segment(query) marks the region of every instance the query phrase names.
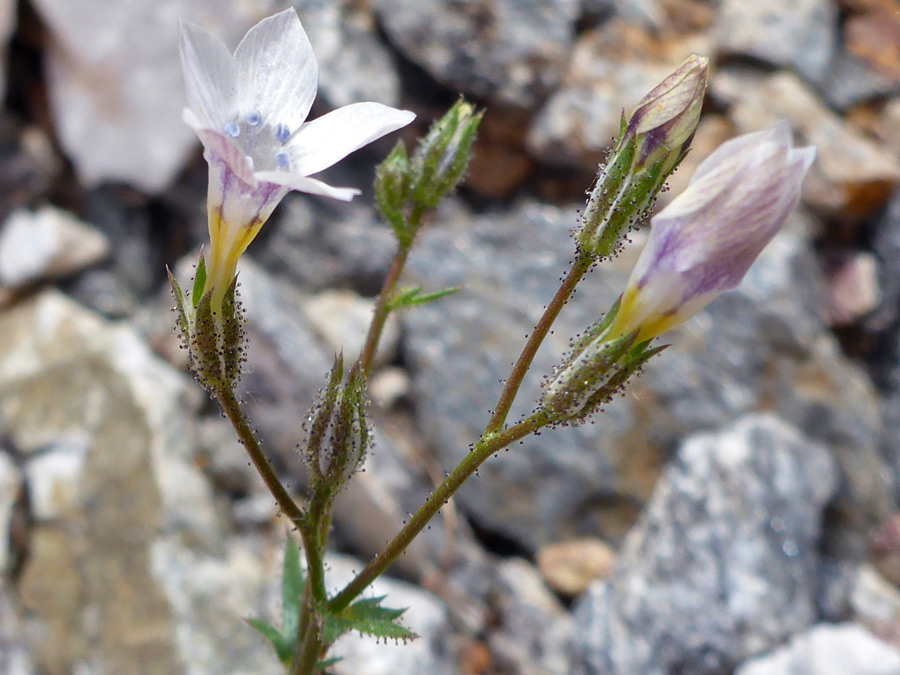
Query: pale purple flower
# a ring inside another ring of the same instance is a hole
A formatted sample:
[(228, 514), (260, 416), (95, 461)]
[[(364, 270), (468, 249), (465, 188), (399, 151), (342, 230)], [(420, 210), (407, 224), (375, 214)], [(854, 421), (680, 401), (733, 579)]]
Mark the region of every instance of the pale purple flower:
[(310, 177), (374, 140), (412, 122), (415, 114), (374, 103), (357, 103), (340, 108), (310, 122), (305, 121), (316, 95), (318, 72), (311, 46), (294, 9), (289, 9), (261, 21), (246, 34), (233, 55), (217, 37), (194, 24), (181, 25), (181, 54), (188, 104), (184, 111), (184, 121), (195, 130), (204, 147), (209, 169), (208, 215), (211, 245), (207, 262), (208, 276), (206, 290), (213, 289), (213, 308), (217, 310), (235, 272), (238, 259), (281, 200), (291, 189), (347, 201), (360, 192), (354, 188), (334, 187)]
[(780, 229), (799, 199), (801, 183), (815, 156), (815, 147), (793, 148), (788, 123), (780, 122), (768, 130), (744, 135), (724, 143), (697, 168), (686, 190), (652, 219), (650, 236), (631, 275), (609, 334), (612, 338), (637, 332), (637, 342), (651, 338), (681, 323), (698, 312), (721, 293), (737, 286), (762, 250)]

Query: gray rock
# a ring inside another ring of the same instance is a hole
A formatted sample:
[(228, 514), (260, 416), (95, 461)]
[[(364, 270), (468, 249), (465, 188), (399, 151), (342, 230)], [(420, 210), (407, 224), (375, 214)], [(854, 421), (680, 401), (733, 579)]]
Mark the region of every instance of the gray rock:
[(447, 86), (496, 103), (530, 110), (558, 84), (573, 40), (580, 2), (576, 0), (479, 0), (461, 3), (454, 0), (376, 0), (375, 8), (388, 37), (405, 55)]
[[(859, 554), (866, 546), (864, 533), (892, 506), (879, 449), (881, 429), (876, 393), (864, 373), (841, 357), (820, 316), (821, 279), (806, 237), (804, 220), (798, 213), (758, 260), (739, 289), (725, 295), (665, 340), (672, 347), (647, 365), (644, 373), (589, 426), (550, 430), (490, 459), (458, 494), (458, 503), (476, 524), (533, 549), (555, 541), (591, 534), (614, 542), (625, 534), (659, 475), (667, 455), (681, 437), (701, 429), (715, 429), (751, 411), (775, 409), (785, 419), (836, 451), (846, 475), (838, 504), (846, 523), (829, 532), (829, 543), (843, 555)], [(565, 270), (574, 246), (566, 233), (578, 220), (575, 212), (526, 202), (504, 216), (487, 214), (472, 220), (449, 203), (434, 222), (447, 224), (426, 231), (412, 257), (412, 277), (428, 289), (462, 284), (462, 292), (430, 307), (417, 308), (403, 316), (418, 419), (444, 471), (458, 463), (481, 432), (513, 361)], [(570, 338), (598, 318), (620, 293), (639, 246), (635, 245), (619, 258), (591, 273), (562, 313), (554, 332), (541, 347), (510, 418), (529, 412), (540, 396), (539, 379), (558, 362)]]
[(133, 314), (149, 294), (158, 289), (165, 279), (165, 261), (161, 246), (158, 225), (155, 221), (155, 215), (144, 197), (128, 188), (112, 185), (106, 185), (86, 193), (83, 217), (98, 228), (109, 241), (110, 256), (103, 265), (86, 271), (64, 285), (64, 289), (77, 300), (111, 318), (119, 318)]
[(347, 0), (297, 0), (293, 4), (310, 39), (319, 67), (320, 95), (330, 107), (335, 108), (361, 101), (373, 101), (396, 107), (400, 101), (400, 82), (396, 67), (390, 54), (378, 38), (373, 14), (363, 4)]
[(596, 21), (601, 21), (612, 14), (616, 14), (631, 23), (637, 24), (648, 28), (657, 29), (661, 28), (665, 22), (665, 11), (659, 0), (582, 0), (582, 9), (586, 16)]
[(0, 203), (0, 210), (5, 216), (15, 208), (31, 207), (36, 201), (42, 201), (62, 168), (62, 163), (53, 144), (45, 131), (35, 125), (26, 125), (11, 113), (0, 115), (0, 194), (4, 195)]
[(502, 562), (497, 570), (498, 582), (494, 589), (499, 627), (490, 634), (488, 641), (499, 671), (519, 673), (523, 675), (547, 675), (570, 672), (571, 665), (568, 644), (571, 639), (573, 630), (572, 619), (543, 582), (539, 573), (532, 565), (521, 559), (514, 558)]
[(197, 411), (201, 393), (168, 365), (156, 358), (130, 328), (104, 321), (56, 292), (47, 291), (18, 303), (0, 315), (0, 430), (25, 457), (25, 472), (32, 494), (36, 519), (29, 532), (28, 554), (16, 583), (28, 629), (22, 632), (40, 672), (193, 673), (222, 672), (246, 673), (279, 672), (264, 645), (250, 636), (242, 617), (254, 611), (260, 589), (249, 582), (262, 577), (256, 551), (245, 551), (237, 562), (214, 505), (211, 487), (195, 465), (192, 417)]
[(17, 211), (10, 215), (0, 230), (0, 284), (9, 288), (18, 288), (40, 279), (61, 277), (96, 263), (109, 254), (109, 242), (103, 234), (64, 211), (51, 207), (44, 207), (36, 212)]
[(779, 0), (724, 0), (720, 6), (714, 32), (719, 52), (752, 57), (779, 67), (793, 68), (813, 84), (820, 84), (828, 73), (838, 38), (838, 5), (832, 0), (799, 0), (788, 6)]
[(159, 192), (169, 184), (197, 143), (193, 133), (180, 119), (184, 102), (176, 19), (195, 22), (220, 35), (232, 49), (254, 21), (266, 15), (265, 7), (237, 4), (224, 0), (199, 4), (186, 0), (123, 0), (112, 8), (87, 0), (38, 0), (34, 6), (52, 35), (46, 55), (50, 104), (61, 145), (70, 157), (83, 184), (92, 187), (104, 181), (129, 183), (147, 192)]
[(275, 275), (286, 278), (301, 289), (311, 292), (338, 287), (349, 287), (361, 294), (373, 296), (379, 291), (396, 249), (396, 243), (390, 228), (378, 219), (373, 210), (362, 197), (350, 204), (345, 204), (289, 195), (276, 215), (276, 222), (267, 224), (260, 239), (250, 248), (250, 256)]
[(648, 33), (623, 20), (613, 20), (579, 38), (560, 86), (541, 109), (529, 131), (527, 142), (530, 151), (544, 163), (580, 167), (593, 172), (618, 135), (621, 115), (631, 113), (641, 98), (673, 71), (692, 52), (707, 53), (709, 48), (699, 40), (685, 40), (661, 50), (653, 48), (655, 40)]
[(817, 146), (817, 158), (804, 182), (803, 199), (806, 203), (844, 223), (856, 224), (866, 217), (876, 214), (887, 202), (895, 185), (900, 181), (900, 163), (894, 154), (857, 130), (845, 120), (832, 112), (816, 94), (794, 74), (782, 72), (767, 76), (748, 76), (748, 71), (721, 69), (712, 78), (711, 89), (713, 96), (732, 106), (728, 113), (740, 134), (765, 128), (782, 119), (787, 120), (802, 142)]
[(844, 112), (856, 104), (864, 103), (900, 93), (900, 78), (890, 76), (878, 70), (868, 63), (841, 49), (834, 59), (829, 70), (829, 74), (822, 84), (823, 94), (830, 106)]
[(833, 624), (820, 624), (801, 634), (794, 636), (789, 643), (768, 655), (759, 657), (744, 664), (735, 671), (735, 675), (848, 675), (900, 675), (900, 651), (881, 641), (862, 627), (854, 624)]
[(21, 473), (13, 461), (6, 453), (0, 452), (0, 573), (7, 572), (11, 562), (10, 545), (10, 531), (14, 508), (17, 502), (21, 499), (23, 482)]
[(81, 489), (85, 464), (89, 451), (89, 436), (78, 438), (69, 437), (54, 445), (41, 451), (27, 461), (25, 471), (28, 486), (29, 502), (32, 517), (38, 521), (47, 521), (63, 516), (79, 506), (86, 496)]
[(281, 675), (284, 671), (267, 644), (242, 620), (247, 617), (263, 615), (264, 609), (261, 601), (274, 585), (280, 583), (280, 575), (260, 562), (263, 546), (251, 539), (230, 538), (224, 545), (224, 550), (211, 555), (184, 547), (177, 537), (162, 537), (153, 542), (149, 554), (151, 575), (171, 607), (175, 643), (182, 661), (177, 671), (192, 675), (211, 673), (227, 673), (235, 675)]
[(829, 452), (772, 416), (753, 415), (716, 434), (704, 434), (689, 438), (664, 474), (651, 501), (625, 543), (616, 573), (610, 581), (593, 586), (575, 611), (575, 672), (597, 674), (725, 673), (747, 658), (772, 648), (791, 635), (810, 626), (816, 618), (815, 598), (824, 507), (836, 490), (837, 466)]
[(36, 671), (33, 665), (33, 661), (22, 630), (22, 622), (19, 617), (13, 590), (10, 584), (4, 581), (0, 583), (0, 671), (8, 675), (35, 675)]

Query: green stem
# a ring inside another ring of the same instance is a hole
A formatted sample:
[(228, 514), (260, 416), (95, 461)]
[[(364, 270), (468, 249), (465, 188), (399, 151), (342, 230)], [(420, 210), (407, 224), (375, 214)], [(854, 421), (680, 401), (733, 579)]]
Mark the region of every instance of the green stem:
[(305, 517), (303, 510), (297, 505), (279, 480), (273, 468), (262, 451), (260, 446), (231, 389), (223, 387), (214, 393), (217, 399), (249, 455), (254, 466), (284, 514), (300, 529)]
[(458, 465), (432, 493), (426, 501), (378, 556), (371, 561), (329, 604), (329, 611), (338, 612), (345, 608), (396, 560), (464, 482), (490, 457), (499, 450), (545, 426), (549, 422), (543, 413), (536, 413), (513, 426), (498, 432), (485, 434), (475, 445), (464, 460)]
[(573, 265), (527, 340), (525, 345), (508, 378), (492, 417), (486, 427), (486, 434), (498, 431), (504, 424), (523, 380), (538, 350), (560, 312), (574, 291), (577, 284), (593, 264), (593, 259), (587, 254), (580, 252)]
[[(389, 302), (395, 290), (406, 264), (413, 241), (401, 244), (394, 258), (377, 299), (374, 313), (359, 360), (361, 371), (366, 377), (370, 374), (376, 351), (388, 317), (390, 313)], [(410, 232), (416, 232), (419, 228), (423, 216), (425, 212), (424, 208), (416, 205), (407, 221)]]
[(316, 672), (321, 648), (321, 644), (318, 626), (313, 618), (309, 623), (306, 631), (301, 653), (300, 658), (291, 669), (291, 675), (314, 675)]
[(297, 675), (300, 671), (301, 664), (304, 659), (303, 655), (310, 624), (314, 621), (313, 616), (313, 607), (311, 591), (311, 584), (305, 584), (301, 603), (301, 614), (298, 623), (298, 628), (295, 640), (294, 653), (292, 659), (292, 665), (290, 671), (290, 675)]

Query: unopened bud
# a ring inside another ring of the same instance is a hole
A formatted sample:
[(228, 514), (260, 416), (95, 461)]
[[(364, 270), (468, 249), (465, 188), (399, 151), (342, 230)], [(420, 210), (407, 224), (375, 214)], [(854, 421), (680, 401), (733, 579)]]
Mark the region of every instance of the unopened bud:
[(472, 147), (482, 116), (470, 103), (460, 99), (441, 119), (434, 123), (426, 136), (420, 143), (411, 160), (411, 172), (413, 179), (413, 198), (417, 205), (427, 208), (434, 208), (443, 197), (457, 187), (462, 180), (470, 160)]
[(359, 468), (371, 443), (371, 435), (366, 409), (367, 403), (365, 381), (357, 363), (349, 371), (346, 382), (342, 382), (342, 357), (338, 356), (325, 388), (321, 392), (309, 415), (307, 447), (305, 458), (317, 480), (330, 489), (340, 489)]
[(410, 246), (413, 235), (405, 212), (412, 190), (412, 182), (410, 174), (409, 160), (403, 142), (399, 141), (391, 152), (376, 169), (376, 174), (374, 186), (376, 201), (380, 212), (393, 229), (401, 247)]
[(580, 248), (595, 257), (608, 257), (617, 253), (627, 232), (644, 217), (667, 179), (687, 152), (699, 119), (708, 77), (708, 59), (692, 55), (674, 72), (644, 97), (628, 122), (623, 117), (619, 139), (607, 163), (600, 168), (586, 207), (581, 226), (576, 235)]

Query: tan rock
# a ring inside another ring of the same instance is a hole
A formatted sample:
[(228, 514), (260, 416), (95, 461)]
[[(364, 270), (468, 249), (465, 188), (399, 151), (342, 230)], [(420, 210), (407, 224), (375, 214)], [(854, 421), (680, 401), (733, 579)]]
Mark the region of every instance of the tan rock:
[(731, 104), (729, 115), (740, 134), (763, 129), (782, 119), (790, 122), (799, 144), (814, 144), (818, 150), (817, 158), (804, 184), (803, 200), (811, 206), (842, 222), (856, 223), (883, 207), (900, 178), (900, 164), (895, 156), (873, 140), (865, 136), (828, 109), (815, 93), (796, 76), (788, 73), (780, 73), (765, 77), (747, 78), (745, 71), (723, 71), (713, 79), (712, 88), (714, 95)]
[(593, 172), (618, 134), (622, 110), (628, 115), (644, 95), (669, 74), (691, 53), (705, 54), (709, 52), (709, 40), (699, 34), (662, 42), (634, 25), (618, 20), (611, 20), (597, 30), (584, 35), (576, 45), (561, 86), (547, 102), (536, 118), (527, 139), (529, 149), (540, 162), (584, 169)]
[(585, 591), (592, 581), (606, 578), (611, 574), (616, 562), (617, 555), (610, 546), (600, 540), (591, 538), (583, 538), (553, 544), (543, 548), (537, 553), (536, 560), (539, 571), (549, 586), (555, 590), (566, 595), (575, 596)]

